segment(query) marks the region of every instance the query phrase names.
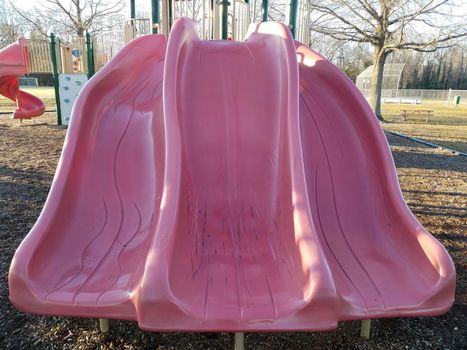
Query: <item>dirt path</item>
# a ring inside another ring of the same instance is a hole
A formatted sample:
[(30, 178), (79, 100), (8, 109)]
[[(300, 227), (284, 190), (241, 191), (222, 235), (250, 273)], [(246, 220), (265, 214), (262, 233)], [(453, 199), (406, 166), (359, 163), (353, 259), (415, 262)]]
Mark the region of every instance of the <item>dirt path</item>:
[[(35, 120), (48, 125), (33, 125), (30, 121), (22, 125), (5, 117), (0, 117), (0, 238), (1, 242), (0, 265), (0, 349), (222, 349), (233, 349), (233, 335), (226, 333), (213, 334), (173, 333), (148, 333), (140, 331), (135, 322), (123, 321), (111, 321), (111, 332), (105, 336), (99, 333), (97, 320), (35, 316), (22, 313), (13, 308), (8, 299), (7, 274), (14, 251), (37, 219), (47, 195), (61, 150), (65, 131), (54, 126), (53, 114)], [(253, 349), (466, 349), (467, 339), (467, 233), (465, 227), (467, 215), (467, 159), (443, 151), (432, 149), (396, 136), (388, 135), (404, 195), (409, 205), (422, 224), (446, 246), (455, 262), (458, 274), (456, 302), (451, 311), (441, 317), (407, 318), (376, 320), (372, 323), (372, 337), (367, 342), (359, 337), (359, 322), (343, 322), (335, 332), (327, 333), (251, 333), (246, 335), (247, 348)]]

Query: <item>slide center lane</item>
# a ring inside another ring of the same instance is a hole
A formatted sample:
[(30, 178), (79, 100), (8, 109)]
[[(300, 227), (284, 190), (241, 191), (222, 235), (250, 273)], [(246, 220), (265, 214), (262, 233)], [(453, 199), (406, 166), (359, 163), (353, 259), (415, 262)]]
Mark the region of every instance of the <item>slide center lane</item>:
[(208, 319), (229, 317), (239, 319), (273, 318), (292, 311), (292, 305), (300, 304), (303, 298), (303, 286), (306, 282), (295, 241), (293, 219), (287, 125), (287, 95), (286, 90), (288, 74), (283, 45), (277, 45), (281, 37), (262, 35), (260, 40), (253, 35), (247, 43), (233, 43), (193, 40), (182, 50), (177, 81), (177, 117), (179, 121), (182, 147), (181, 184), (175, 242), (170, 268), (170, 280), (171, 288), (179, 303), (186, 311)]

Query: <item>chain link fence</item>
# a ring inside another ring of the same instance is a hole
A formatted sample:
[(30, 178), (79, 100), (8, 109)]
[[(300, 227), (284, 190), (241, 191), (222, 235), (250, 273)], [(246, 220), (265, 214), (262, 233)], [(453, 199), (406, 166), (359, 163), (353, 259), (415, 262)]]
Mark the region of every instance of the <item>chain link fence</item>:
[[(467, 90), (442, 90), (420, 89), (382, 89), (382, 103), (409, 103), (416, 104), (445, 102), (447, 104), (456, 104), (456, 96), (460, 96), (460, 104), (467, 105)], [(364, 89), (360, 91), (368, 99), (370, 95), (370, 89)]]

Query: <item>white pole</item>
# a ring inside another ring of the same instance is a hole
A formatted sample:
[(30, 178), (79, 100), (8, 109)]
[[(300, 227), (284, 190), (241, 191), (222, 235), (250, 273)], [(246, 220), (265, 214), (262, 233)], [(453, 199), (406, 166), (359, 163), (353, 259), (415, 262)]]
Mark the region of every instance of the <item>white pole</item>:
[(101, 331), (103, 333), (107, 333), (109, 330), (109, 320), (107, 319), (99, 319), (100, 332)]
[(252, 22), (255, 22), (256, 18), (256, 5), (257, 7), (256, 2), (258, 1), (254, 0), (253, 1), (253, 11), (252, 18)]
[(167, 6), (167, 2), (166, 0), (162, 0), (161, 5), (161, 9), (162, 19), (161, 17), (162, 23), (162, 34), (168, 36), (168, 19)]
[(369, 339), (370, 335), (371, 319), (365, 319), (367, 320), (362, 320), (361, 329), (361, 337), (366, 338), (364, 339)]
[(237, 28), (236, 23), (237, 18), (236, 15), (236, 0), (233, 0), (232, 3), (233, 3), (232, 8), (232, 29), (231, 27), (232, 33), (232, 40), (237, 40), (237, 36), (236, 29)]
[(239, 41), (243, 39), (243, 33), (242, 35), (243, 29), (243, 6), (242, 2), (240, 2), (238, 10), (238, 15), (236, 23), (236, 33), (237, 31), (236, 37)]
[(248, 31), (249, 26), (252, 22), (250, 12), (250, 8), (249, 6), (251, 5), (248, 5), (246, 12), (247, 12), (246, 14), (247, 18), (245, 22), (246, 22), (245, 33)]
[(246, 32), (247, 32), (249, 27), (251, 23), (253, 23), (251, 15), (250, 6), (250, 4), (248, 4), (247, 11), (247, 21), (248, 23), (246, 27)]
[(206, 0), (201, 0), (202, 2), (202, 31), (203, 39), (207, 39), (206, 35), (205, 26), (206, 28), (205, 23), (206, 17), (205, 6)]
[(452, 89), (449, 89), (448, 97), (447, 102), (448, 105), (451, 99), (451, 95)]
[(251, 22), (250, 4), (248, 4), (246, 8), (246, 22), (248, 23), (248, 27)]
[(306, 45), (309, 46), (310, 44), (311, 34), (310, 25), (311, 7), (311, 2), (307, 1), (307, 40)]
[(401, 75), (401, 72), (398, 76), (396, 88), (396, 99), (398, 98), (399, 94), (399, 87)]
[(236, 332), (235, 335), (235, 350), (244, 350), (244, 333), (242, 332)]
[(216, 3), (218, 2), (214, 2), (213, 10), (214, 12), (213, 17), (214, 15), (214, 38), (212, 38), (216, 40), (220, 39), (220, 15), (219, 10), (220, 6)]

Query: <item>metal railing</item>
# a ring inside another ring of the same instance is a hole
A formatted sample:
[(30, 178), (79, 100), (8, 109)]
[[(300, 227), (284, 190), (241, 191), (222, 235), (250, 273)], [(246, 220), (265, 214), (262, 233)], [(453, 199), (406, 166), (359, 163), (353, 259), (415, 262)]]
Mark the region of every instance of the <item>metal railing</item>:
[[(195, 23), (201, 39), (206, 40), (217, 39), (221, 39), (223, 33), (221, 15), (226, 2), (207, 0), (173, 0), (166, 3), (162, 1), (162, 15), (161, 32), (167, 36), (171, 26), (175, 20), (183, 17), (192, 19)], [(227, 9), (228, 18), (227, 29), (227, 39), (236, 40), (243, 40), (247, 32), (250, 21), (250, 6), (243, 0), (231, 0)]]
[(239, 0), (233, 0), (232, 3), (231, 9), (229, 14), (230, 20), (231, 36), (229, 37), (233, 40), (242, 40), (245, 38), (250, 22), (249, 5), (245, 1)]
[[(135, 18), (126, 21), (122, 23), (123, 29), (124, 44), (132, 40), (142, 35), (151, 34), (151, 22), (149, 18)], [(115, 32), (119, 32), (121, 36), (121, 31), (112, 31)]]
[(220, 5), (217, 1), (205, 0), (173, 0), (168, 2), (162, 1), (162, 33), (168, 36), (171, 27), (176, 20), (183, 17), (192, 19), (195, 23), (200, 37), (205, 40), (214, 39), (220, 39)]
[(125, 30), (120, 30), (116, 31), (111, 31), (103, 33), (94, 37), (93, 40), (94, 54), (94, 58), (95, 70), (99, 70), (109, 61), (113, 58), (116, 54), (125, 44), (127, 39), (129, 39), (128, 32), (125, 32)]

